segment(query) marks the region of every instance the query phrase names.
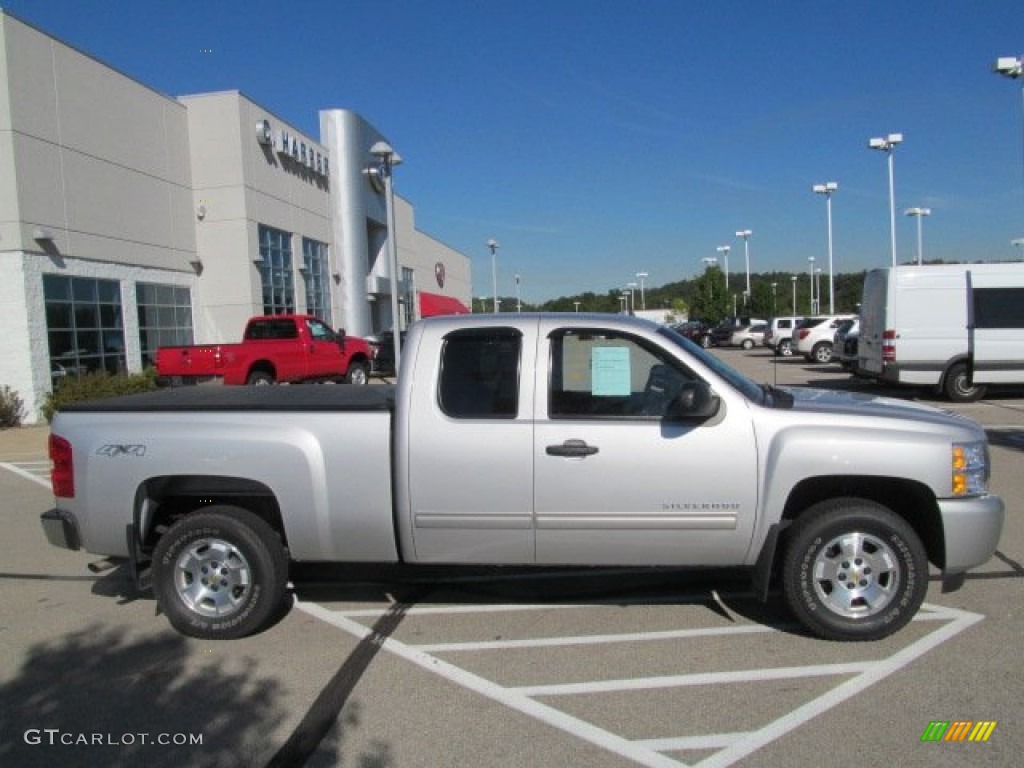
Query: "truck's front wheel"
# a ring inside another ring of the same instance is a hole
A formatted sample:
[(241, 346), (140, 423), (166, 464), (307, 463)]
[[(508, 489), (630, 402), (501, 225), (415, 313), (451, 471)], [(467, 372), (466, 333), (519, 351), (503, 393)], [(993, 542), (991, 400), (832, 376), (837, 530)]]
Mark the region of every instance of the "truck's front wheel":
[(366, 365), (360, 362), (353, 362), (350, 366), (346, 376), (346, 383), (358, 386), (363, 386), (367, 384), (369, 379), (368, 372)]
[(909, 622), (922, 603), (927, 587), (927, 557), (920, 539), (908, 523), (884, 506), (867, 500), (846, 498), (822, 502), (811, 508), (794, 523), (788, 534), (789, 542), (784, 561), (784, 592), (791, 610), (808, 629), (826, 639), (846, 641), (878, 640), (895, 632)]
[(234, 639), (260, 631), (283, 605), (287, 581), (287, 559), (280, 539), (265, 521), (248, 511), (230, 506), (212, 506), (180, 519), (172, 525), (157, 543), (153, 561), (153, 583), (158, 603), (174, 628), (185, 635), (206, 639)]

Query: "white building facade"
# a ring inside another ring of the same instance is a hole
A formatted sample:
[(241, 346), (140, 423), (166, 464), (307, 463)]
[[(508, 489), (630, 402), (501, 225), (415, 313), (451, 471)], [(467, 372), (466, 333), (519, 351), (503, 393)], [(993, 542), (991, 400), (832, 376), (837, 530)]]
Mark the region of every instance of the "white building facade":
[[(384, 137), (359, 115), (343, 109), (320, 112), (321, 140), (308, 136), (237, 91), (169, 98), (0, 10), (0, 304), (7, 322), (0, 338), (0, 381), (20, 394), (33, 422), (48, 392), (62, 378), (91, 370), (138, 371), (151, 362), (157, 346), (238, 341), (246, 320), (253, 315), (307, 311), (356, 336), (392, 328), (386, 201), (364, 171), (374, 160), (368, 149)], [(470, 259), (416, 229), (412, 204), (395, 197), (401, 327), (425, 314), (465, 311), (471, 304)]]

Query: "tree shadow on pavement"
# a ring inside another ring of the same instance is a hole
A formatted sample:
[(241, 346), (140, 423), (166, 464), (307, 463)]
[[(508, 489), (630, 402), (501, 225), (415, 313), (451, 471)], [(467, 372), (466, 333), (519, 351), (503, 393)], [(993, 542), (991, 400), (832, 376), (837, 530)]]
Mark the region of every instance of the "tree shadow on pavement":
[[(223, 654), (231, 643), (204, 643), (168, 633), (144, 636), (97, 625), (72, 634), (27, 648), (18, 673), (0, 686), (0, 765), (81, 767), (101, 765), (144, 765), (148, 768), (193, 766), (214, 767), (265, 765), (288, 734), (280, 729), (281, 722), (295, 714), (284, 708), (285, 686), (257, 671), (257, 661), (248, 656)], [(342, 732), (358, 724), (358, 707), (353, 703), (335, 722), (316, 749), (319, 765), (341, 765)], [(383, 768), (391, 763), (388, 745), (373, 743), (373, 752), (358, 756), (354, 764), (364, 768)], [(200, 655), (215, 650), (222, 656), (205, 659)]]

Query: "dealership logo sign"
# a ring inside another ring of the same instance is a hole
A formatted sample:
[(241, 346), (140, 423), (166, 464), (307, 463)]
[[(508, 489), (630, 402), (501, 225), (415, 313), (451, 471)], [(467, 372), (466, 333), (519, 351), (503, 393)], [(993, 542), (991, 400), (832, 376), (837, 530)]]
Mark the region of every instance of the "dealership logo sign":
[(975, 742), (987, 742), (993, 731), (998, 721), (931, 721), (921, 737), (920, 742), (962, 742), (966, 741)]

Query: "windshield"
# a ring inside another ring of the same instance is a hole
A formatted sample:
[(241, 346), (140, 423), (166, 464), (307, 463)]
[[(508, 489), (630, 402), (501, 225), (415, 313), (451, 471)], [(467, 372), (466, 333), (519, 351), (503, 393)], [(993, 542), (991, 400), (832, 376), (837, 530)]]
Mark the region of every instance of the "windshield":
[(672, 329), (667, 327), (660, 327), (657, 332), (683, 349), (690, 355), (695, 357), (749, 399), (759, 404), (765, 404), (765, 394), (763, 389), (759, 384), (745, 376), (699, 346)]

